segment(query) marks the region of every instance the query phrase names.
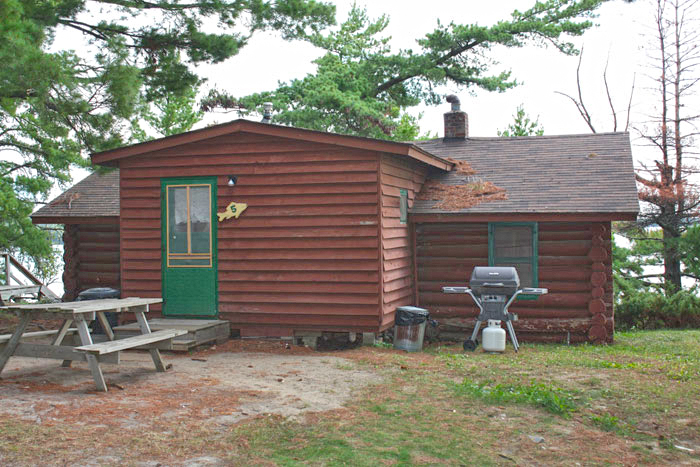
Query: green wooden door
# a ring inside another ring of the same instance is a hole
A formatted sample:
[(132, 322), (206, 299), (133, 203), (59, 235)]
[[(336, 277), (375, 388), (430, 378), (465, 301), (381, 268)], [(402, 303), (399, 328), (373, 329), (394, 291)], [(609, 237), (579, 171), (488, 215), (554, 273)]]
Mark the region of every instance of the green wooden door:
[(217, 315), (216, 199), (216, 177), (193, 177), (191, 178), (161, 179), (162, 220), (162, 253), (164, 316), (212, 317)]

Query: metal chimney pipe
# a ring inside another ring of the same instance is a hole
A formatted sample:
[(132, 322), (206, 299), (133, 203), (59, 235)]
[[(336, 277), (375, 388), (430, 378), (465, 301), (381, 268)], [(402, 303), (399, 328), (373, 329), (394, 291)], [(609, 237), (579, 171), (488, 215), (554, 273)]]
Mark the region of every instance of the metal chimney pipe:
[(460, 111), (460, 101), (457, 95), (451, 94), (446, 97), (446, 101), (451, 104), (451, 111)]
[(262, 123), (271, 123), (272, 112), (273, 108), (273, 103), (271, 102), (266, 102), (264, 103), (263, 104), (263, 116)]

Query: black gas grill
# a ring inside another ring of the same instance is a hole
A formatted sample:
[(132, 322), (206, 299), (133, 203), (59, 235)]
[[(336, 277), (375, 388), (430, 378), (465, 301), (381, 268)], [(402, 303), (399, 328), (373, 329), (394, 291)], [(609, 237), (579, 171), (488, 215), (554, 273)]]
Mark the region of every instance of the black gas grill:
[(520, 289), (520, 281), (517, 271), (514, 267), (488, 267), (478, 266), (473, 269), (469, 283), (470, 287), (442, 287), (443, 293), (456, 293), (469, 294), (473, 299), (480, 310), (471, 338), (464, 342), (464, 350), (475, 350), (478, 345), (477, 337), (482, 322), (490, 319), (495, 320), (505, 321), (507, 329), (516, 352), (518, 351), (519, 345), (513, 328), (512, 321), (516, 320), (518, 315), (508, 312), (508, 308), (519, 294), (542, 295), (548, 293), (548, 289), (540, 288), (526, 288)]
[(517, 271), (514, 267), (474, 267), (469, 284), (473, 293), (478, 296), (482, 296), (490, 294), (505, 295), (513, 295), (518, 291), (520, 284), (520, 280)]

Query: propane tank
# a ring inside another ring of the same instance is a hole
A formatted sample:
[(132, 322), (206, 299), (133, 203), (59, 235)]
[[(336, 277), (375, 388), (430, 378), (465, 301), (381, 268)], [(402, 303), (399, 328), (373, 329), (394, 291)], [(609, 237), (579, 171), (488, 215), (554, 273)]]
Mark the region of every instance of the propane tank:
[(484, 351), (489, 352), (501, 352), (505, 351), (506, 339), (506, 334), (505, 330), (501, 328), (501, 320), (488, 320), (488, 325), (482, 332), (482, 346)]

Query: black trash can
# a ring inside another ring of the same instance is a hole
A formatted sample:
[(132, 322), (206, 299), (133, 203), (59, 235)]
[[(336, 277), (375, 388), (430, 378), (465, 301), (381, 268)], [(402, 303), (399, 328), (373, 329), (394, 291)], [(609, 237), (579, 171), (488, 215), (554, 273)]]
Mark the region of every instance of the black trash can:
[(429, 319), (429, 312), (425, 309), (412, 306), (403, 306), (397, 308), (395, 319), (394, 338), (394, 348), (410, 352), (414, 352), (422, 350), (426, 324)]
[[(79, 293), (76, 301), (120, 298), (120, 290), (106, 287), (100, 287), (94, 288), (87, 289)], [(118, 314), (114, 312), (106, 312), (105, 316), (111, 328), (118, 326)], [(92, 324), (92, 334), (104, 334), (104, 331), (99, 321), (95, 320)]]

